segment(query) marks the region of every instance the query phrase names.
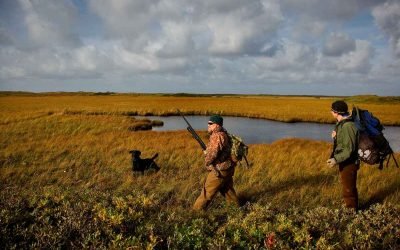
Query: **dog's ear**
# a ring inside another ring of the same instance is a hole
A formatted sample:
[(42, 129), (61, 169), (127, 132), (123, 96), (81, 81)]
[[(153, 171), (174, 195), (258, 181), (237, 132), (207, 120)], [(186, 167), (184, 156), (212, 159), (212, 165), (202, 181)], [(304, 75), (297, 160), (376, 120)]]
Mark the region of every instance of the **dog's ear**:
[(136, 151), (138, 156), (139, 156), (141, 155), (141, 151), (138, 150)]

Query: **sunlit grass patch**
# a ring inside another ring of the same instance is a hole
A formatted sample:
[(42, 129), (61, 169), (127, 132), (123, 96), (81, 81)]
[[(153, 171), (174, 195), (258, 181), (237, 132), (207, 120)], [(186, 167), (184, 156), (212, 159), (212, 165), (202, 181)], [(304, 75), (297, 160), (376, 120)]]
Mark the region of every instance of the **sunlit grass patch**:
[[(254, 248), (297, 249), (328, 248), (393, 249), (399, 248), (399, 221), (400, 181), (393, 160), (388, 168), (380, 172), (376, 167), (363, 165), (359, 172), (358, 187), (362, 212), (354, 215), (341, 207), (341, 190), (337, 169), (328, 168), (325, 163), (333, 146), (327, 142), (290, 138), (279, 140), (270, 144), (250, 144), (248, 158), (251, 168), (237, 166), (233, 184), (243, 205), (240, 209), (227, 206), (220, 195), (205, 213), (193, 213), (191, 206), (200, 192), (206, 176), (202, 150), (187, 131), (156, 132), (152, 131), (132, 131), (130, 127), (141, 123), (152, 124), (150, 120), (140, 120), (132, 117), (141, 114), (173, 115), (177, 106), (184, 113), (205, 115), (216, 113), (275, 119), (329, 122), (329, 110), (331, 99), (276, 97), (221, 97), (113, 96), (60, 96), (0, 98), (0, 240), (5, 248), (96, 248), (181, 249)], [(160, 172), (134, 176), (131, 170), (131, 149), (141, 150), (143, 159), (158, 153), (157, 163), (161, 168)], [(375, 103), (368, 104), (379, 117), (396, 122), (400, 118), (393, 110), (398, 104), (392, 101), (388, 106)], [(198, 132), (204, 141), (208, 140), (205, 129)]]
[[(162, 116), (173, 115), (178, 115), (177, 109), (188, 115), (208, 115), (216, 113), (226, 115), (268, 119), (289, 122), (310, 122), (333, 123), (334, 121), (330, 114), (330, 105), (335, 100), (344, 98), (333, 97), (279, 96), (243, 96), (225, 95), (212, 97), (208, 96), (173, 96), (151, 95), (61, 95), (23, 96), (7, 96), (0, 96), (1, 111), (0, 122), (4, 122), (11, 117), (16, 117), (21, 110), (32, 113), (40, 112), (44, 114), (64, 112), (69, 113), (79, 112), (89, 114), (104, 114), (139, 115), (158, 115)], [(400, 107), (400, 101), (395, 97), (376, 97), (372, 98), (352, 97), (345, 99), (350, 107), (354, 104), (372, 112), (386, 125), (400, 125), (400, 117), (397, 111)]]

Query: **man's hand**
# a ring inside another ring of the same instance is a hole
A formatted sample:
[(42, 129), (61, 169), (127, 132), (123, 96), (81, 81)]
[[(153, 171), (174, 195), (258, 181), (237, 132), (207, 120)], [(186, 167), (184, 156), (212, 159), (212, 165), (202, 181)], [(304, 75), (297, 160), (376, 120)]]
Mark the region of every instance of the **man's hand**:
[(336, 136), (336, 131), (332, 131), (331, 136), (333, 140)]
[(212, 165), (208, 165), (210, 166), (206, 166), (206, 169), (209, 171), (215, 172), (214, 173), (218, 178), (220, 176), (220, 172)]
[(327, 160), (327, 163), (329, 167), (334, 167), (337, 163), (335, 159), (336, 158), (331, 158)]

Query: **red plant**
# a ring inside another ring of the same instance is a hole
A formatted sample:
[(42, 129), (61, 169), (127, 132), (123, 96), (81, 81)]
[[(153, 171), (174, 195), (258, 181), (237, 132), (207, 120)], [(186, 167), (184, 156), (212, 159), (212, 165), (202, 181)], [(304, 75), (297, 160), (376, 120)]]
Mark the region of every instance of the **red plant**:
[(268, 249), (273, 249), (275, 246), (276, 241), (275, 238), (275, 233), (272, 232), (267, 235), (266, 236), (264, 240), (264, 246)]

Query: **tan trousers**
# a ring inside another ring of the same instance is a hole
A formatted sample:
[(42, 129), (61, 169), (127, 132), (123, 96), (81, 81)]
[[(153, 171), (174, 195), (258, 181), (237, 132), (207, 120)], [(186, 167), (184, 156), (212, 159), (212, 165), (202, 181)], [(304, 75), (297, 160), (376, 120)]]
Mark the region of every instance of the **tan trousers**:
[(201, 193), (195, 202), (193, 206), (193, 210), (199, 210), (206, 209), (212, 200), (215, 195), (219, 192), (225, 197), (227, 202), (232, 204), (239, 205), (239, 202), (235, 191), (233, 185), (233, 181), (234, 167), (226, 171), (221, 171), (222, 176), (217, 177), (213, 171), (210, 171), (208, 174)]
[(356, 210), (358, 209), (358, 193), (356, 185), (357, 177), (358, 165), (354, 164), (350, 164), (343, 166), (339, 165), (340, 176), (342, 187), (343, 198), (345, 203), (346, 208), (352, 208)]

